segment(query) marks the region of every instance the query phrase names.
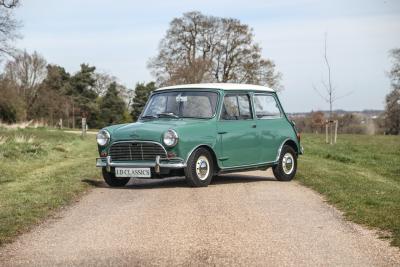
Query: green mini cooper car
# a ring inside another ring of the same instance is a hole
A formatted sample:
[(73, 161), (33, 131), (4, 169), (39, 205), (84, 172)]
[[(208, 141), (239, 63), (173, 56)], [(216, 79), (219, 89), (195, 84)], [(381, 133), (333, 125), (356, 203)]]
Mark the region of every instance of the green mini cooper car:
[(153, 92), (137, 122), (110, 126), (98, 131), (97, 140), (100, 157), (96, 161), (96, 166), (102, 168), (103, 176), (107, 184), (113, 187), (125, 186), (131, 178), (159, 178), (177, 176), (185, 176), (190, 186), (200, 187), (209, 185), (214, 176), (223, 173), (272, 168), (275, 176), (279, 181), (290, 181), (295, 175), (297, 167), (297, 156), (303, 152), (300, 142), (300, 137), (291, 121), (287, 118), (276, 94), (273, 90), (263, 86), (239, 84), (214, 83), (216, 84), (190, 84), (160, 88)]

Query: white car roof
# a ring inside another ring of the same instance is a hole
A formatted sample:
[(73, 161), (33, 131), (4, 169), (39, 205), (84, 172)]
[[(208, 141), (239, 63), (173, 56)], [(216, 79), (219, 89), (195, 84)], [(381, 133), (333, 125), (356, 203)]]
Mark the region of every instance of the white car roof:
[(201, 83), (199, 84), (186, 84), (164, 87), (154, 90), (157, 91), (165, 90), (182, 89), (212, 89), (231, 90), (244, 90), (263, 91), (274, 92), (274, 90), (268, 87), (264, 86), (248, 84), (226, 83)]

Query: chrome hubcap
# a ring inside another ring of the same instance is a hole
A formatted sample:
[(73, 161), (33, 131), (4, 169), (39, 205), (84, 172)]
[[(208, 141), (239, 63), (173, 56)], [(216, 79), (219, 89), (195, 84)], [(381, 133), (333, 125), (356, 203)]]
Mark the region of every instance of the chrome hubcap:
[(209, 168), (209, 163), (208, 159), (204, 156), (201, 156), (197, 159), (196, 164), (196, 171), (197, 177), (201, 180), (205, 180), (208, 176), (210, 171)]
[(294, 169), (294, 159), (292, 154), (288, 153), (286, 153), (283, 157), (282, 161), (282, 165), (284, 173), (288, 175), (292, 173)]

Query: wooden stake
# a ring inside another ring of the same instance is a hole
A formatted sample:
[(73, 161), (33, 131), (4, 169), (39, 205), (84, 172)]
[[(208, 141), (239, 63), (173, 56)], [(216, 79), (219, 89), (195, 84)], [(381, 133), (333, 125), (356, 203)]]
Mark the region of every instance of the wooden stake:
[(336, 145), (337, 140), (337, 136), (338, 124), (338, 120), (336, 120), (335, 123), (335, 135), (334, 142)]
[(326, 134), (326, 143), (329, 143), (328, 138), (328, 123), (326, 123), (325, 126), (326, 130), (325, 128), (326, 132), (325, 130)]

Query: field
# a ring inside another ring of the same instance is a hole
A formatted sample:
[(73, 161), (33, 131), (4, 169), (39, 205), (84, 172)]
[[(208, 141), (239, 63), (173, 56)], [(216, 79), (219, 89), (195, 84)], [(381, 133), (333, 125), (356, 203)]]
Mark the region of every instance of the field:
[[(93, 134), (82, 139), (79, 135), (55, 130), (39, 129), (24, 129), (20, 130), (0, 128), (0, 245), (11, 240), (20, 233), (25, 231), (53, 213), (60, 207), (69, 203), (85, 191), (89, 186), (84, 179), (99, 179), (100, 173), (94, 166), (94, 159), (97, 153)], [(381, 136), (339, 135), (338, 144), (332, 146), (325, 144), (323, 135), (303, 135), (302, 142), (306, 153), (299, 159), (299, 169), (296, 180), (324, 195), (327, 201), (343, 211), (347, 219), (380, 230), (382, 238), (390, 238), (393, 245), (400, 246), (400, 136)]]
[(7, 130), (0, 127), (0, 245), (10, 240), (19, 233), (25, 231), (51, 214), (59, 207), (69, 203), (87, 189), (88, 185), (81, 180), (99, 178), (99, 173), (94, 166), (94, 159), (96, 155), (96, 147), (93, 134), (83, 138), (76, 134), (40, 129)]
[(324, 143), (324, 135), (304, 135), (302, 141), (305, 148), (305, 155), (299, 160), (299, 170), (297, 178), (301, 183), (323, 194), (329, 202), (344, 212), (346, 218), (360, 224), (375, 227), (381, 230), (381, 237), (390, 238), (393, 245), (400, 246), (400, 136), (339, 135), (337, 144), (332, 146)]

